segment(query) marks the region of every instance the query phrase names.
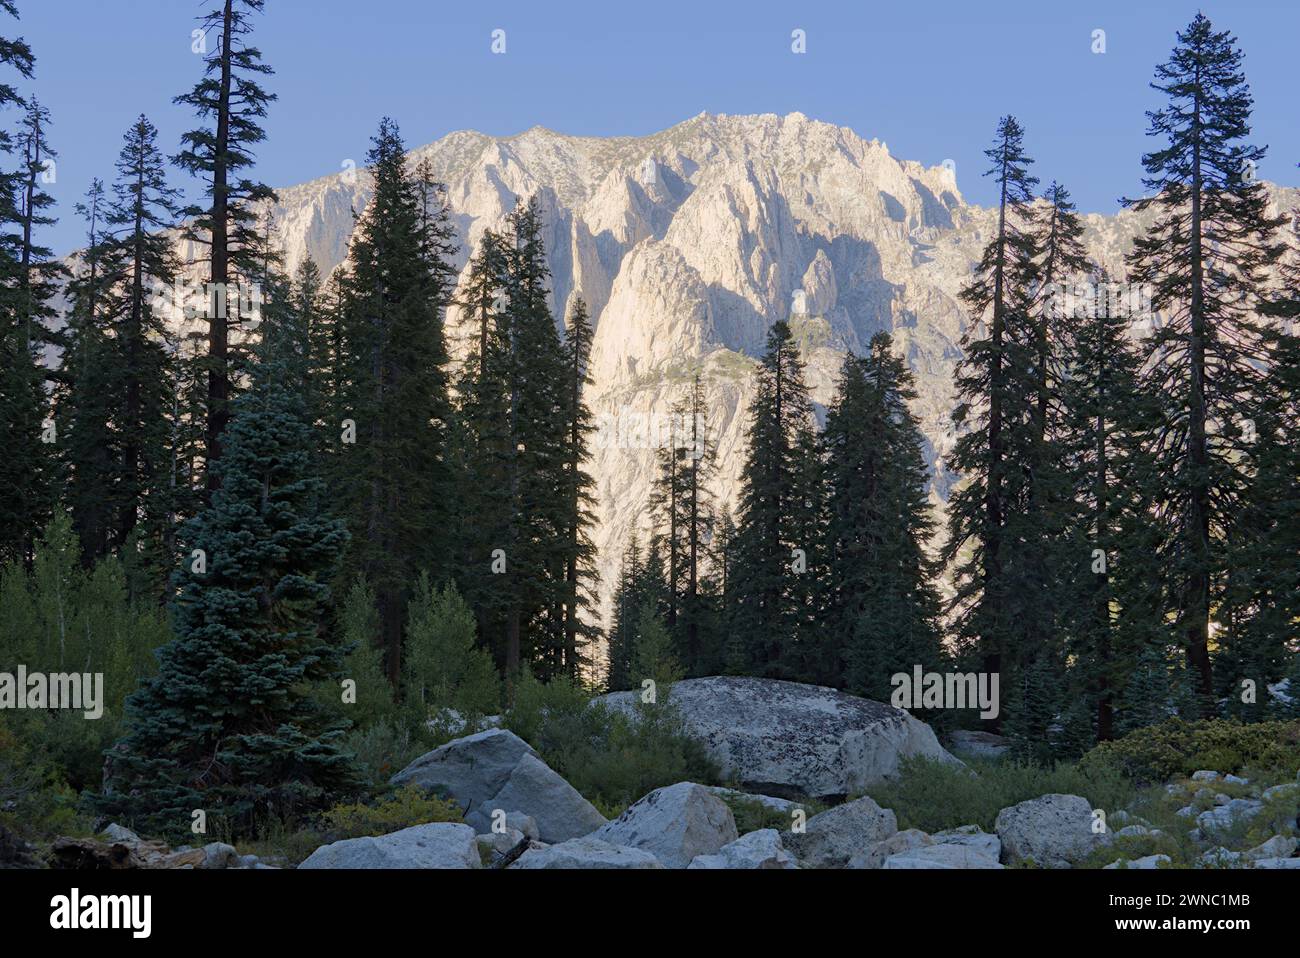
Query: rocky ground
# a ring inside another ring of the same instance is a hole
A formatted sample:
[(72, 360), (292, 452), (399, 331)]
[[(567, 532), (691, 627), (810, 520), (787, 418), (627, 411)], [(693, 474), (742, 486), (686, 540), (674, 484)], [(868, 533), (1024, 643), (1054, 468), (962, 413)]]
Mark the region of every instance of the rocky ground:
[[(1082, 795), (1048, 793), (1001, 808), (989, 832), (974, 823), (930, 832), (899, 825), (899, 815), (860, 793), (895, 776), (906, 757), (926, 758), (974, 776), (1005, 753), (1005, 742), (981, 732), (954, 733), (946, 741), (971, 767), (942, 747), (931, 728), (904, 712), (831, 690), (768, 680), (718, 677), (683, 681), (674, 686), (670, 698), (691, 734), (703, 741), (733, 788), (682, 782), (655, 789), (609, 821), (522, 739), (505, 728), (489, 728), (462, 736), (418, 758), (391, 779), (396, 786), (412, 785), (447, 796), (461, 809), (463, 822), (436, 822), (324, 844), (305, 858), (299, 868), (736, 869), (846, 868), (851, 869), (1156, 868), (1167, 867), (1300, 869), (1297, 847), (1300, 778), (1268, 784), (1208, 768), (1144, 791), (1127, 809), (1097, 809)], [(99, 840), (66, 840), (54, 848), (56, 863), (69, 867), (264, 868), (279, 866), (220, 843), (172, 850), (113, 824)], [(604, 698), (614, 708), (632, 708), (626, 693)]]

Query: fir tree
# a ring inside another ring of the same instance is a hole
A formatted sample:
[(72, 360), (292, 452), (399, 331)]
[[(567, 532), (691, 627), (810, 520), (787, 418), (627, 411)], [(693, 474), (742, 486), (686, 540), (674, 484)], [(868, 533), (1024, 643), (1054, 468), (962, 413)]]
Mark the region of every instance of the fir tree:
[[(431, 242), (419, 191), (408, 174), (401, 137), (394, 123), (383, 119), (368, 157), (375, 191), (356, 229), (349, 255), (341, 320), (348, 365), (342, 407), (356, 428), (356, 445), (346, 445), (336, 460), (335, 480), (353, 537), (351, 568), (364, 574), (377, 595), (389, 677), (396, 684), (400, 676), (400, 644), (408, 591), (419, 569), (427, 569), (437, 583), (448, 573), (447, 528), (449, 482), (446, 448), (450, 409), (447, 389), (443, 313), (448, 297), (445, 268)], [(445, 223), (446, 208), (439, 208), (438, 223)]]
[(105, 191), (102, 181), (94, 179), (84, 201), (75, 207), (87, 224), (86, 244), (68, 284), (68, 349), (61, 366), (66, 384), (59, 393), (56, 420), (62, 427), (66, 480), (64, 494), (71, 516), (72, 525), (83, 550), (83, 561), (87, 566), (107, 555), (115, 543), (112, 505), (115, 500), (115, 412), (109, 379), (114, 345), (109, 337), (105, 288), (108, 283)]
[(559, 666), (572, 680), (579, 678), (579, 666), (591, 664), (586, 650), (595, 640), (597, 630), (587, 619), (594, 603), (595, 549), (588, 530), (594, 523), (594, 481), (585, 468), (588, 457), (589, 438), (595, 428), (583, 393), (589, 381), (588, 371), (593, 334), (584, 300), (578, 298), (570, 315), (564, 346), (567, 380), (563, 412), (566, 428), (565, 461), (562, 466), (563, 502), (566, 512), (563, 658)]
[(826, 464), (828, 520), (826, 553), (828, 568), (823, 627), (830, 633), (831, 671), (850, 692), (885, 702), (890, 698), (891, 675), (921, 666), (926, 671), (936, 670), (943, 660), (938, 630), (939, 601), (931, 583), (936, 571), (925, 549), (934, 529), (927, 496), (927, 472), (922, 453), (922, 437), (909, 405), (916, 397), (910, 371), (894, 353), (889, 334), (877, 333), (866, 357), (845, 357), (836, 398), (829, 411), (822, 439)]
[(128, 700), (130, 731), (112, 752), (114, 773), (97, 806), (168, 835), (188, 834), (192, 810), (205, 809), (210, 819), (225, 819), (237, 834), (248, 834), (269, 818), (287, 819), (323, 808), (361, 785), (350, 757), (338, 748), (342, 726), (311, 692), (313, 685), (340, 680), (343, 649), (327, 637), (319, 623), (348, 533), (341, 521), (320, 518), (324, 484), (309, 473), (313, 443), (302, 402), (286, 385), (288, 357), (277, 353), (281, 341), (270, 337), (252, 389), (238, 399), (221, 464), (222, 480), (210, 507), (189, 524), (183, 537), (192, 557), (175, 576), (174, 640), (159, 651), (160, 672)]
[(173, 102), (190, 107), (205, 124), (184, 134), (180, 153), (172, 159), (181, 169), (203, 180), (208, 205), (186, 207), (189, 240), (207, 248), (208, 283), (203, 314), (207, 327), (207, 348), (204, 362), (207, 381), (205, 440), (205, 484), (209, 497), (219, 481), (217, 472), (208, 468), (222, 457), (221, 437), (231, 416), (232, 378), (229, 356), (233, 332), (238, 334), (244, 319), (241, 308), (230, 314), (232, 304), (248, 301), (252, 296), (229, 295), (248, 279), (244, 273), (255, 265), (257, 242), (256, 205), (275, 198), (272, 190), (246, 175), (254, 162), (253, 149), (266, 137), (260, 123), (275, 95), (264, 90), (258, 79), (274, 72), (256, 47), (246, 42), (252, 30), (251, 15), (262, 12), (265, 0), (221, 0), (199, 19), (205, 60), (204, 76), (191, 91), (176, 97)]
[(166, 479), (169, 471), (169, 413), (173, 397), (172, 374), (165, 317), (158, 312), (159, 292), (172, 286), (177, 269), (170, 239), (164, 231), (174, 223), (178, 191), (167, 186), (165, 161), (156, 147), (156, 128), (142, 114), (128, 131), (116, 165), (118, 176), (107, 220), (114, 233), (106, 258), (111, 283), (106, 303), (115, 346), (109, 385), (116, 404), (117, 458), (113, 498), (116, 507), (115, 542), (126, 544), (142, 519), (147, 526), (142, 535), (154, 541), (162, 565), (169, 569), (175, 557), (169, 553), (163, 557), (161, 544), (174, 509)]
[(1017, 554), (1017, 545), (1034, 533), (1030, 523), (1015, 527), (1029, 496), (1024, 466), (1034, 457), (1037, 376), (1034, 369), (1032, 325), (1029, 320), (1034, 248), (1029, 228), (1029, 206), (1037, 179), (1027, 171), (1032, 161), (1023, 151), (1023, 130), (1013, 116), (1001, 119), (994, 146), (985, 152), (992, 164), (987, 173), (999, 184), (998, 230), (986, 247), (974, 277), (961, 294), (974, 320), (963, 341), (964, 355), (956, 376), (961, 401), (954, 413), (954, 425), (967, 430), (956, 442), (949, 464), (964, 478), (949, 500), (950, 531), (943, 559), (955, 565), (957, 629), (961, 643), (977, 647), (984, 672), (1001, 675), (1002, 688), (1009, 688), (1008, 674), (1028, 652), (1018, 617), (1026, 605), (1040, 600), (1031, 586), (1042, 570), (1030, 568), (1030, 556)]
[(788, 324), (779, 320), (768, 333), (767, 350), (759, 366), (747, 433), (747, 453), (741, 479), (740, 514), (729, 584), (734, 642), (729, 653), (731, 671), (797, 679), (805, 662), (805, 621), (814, 608), (814, 585), (808, 570), (815, 568), (816, 543), (805, 505), (819, 476), (808, 455), (814, 445), (812, 411), (803, 377), (803, 364)]
[(1162, 485), (1158, 507), (1167, 529), (1159, 553), (1170, 585), (1169, 608), (1176, 615), (1189, 662), (1196, 673), (1206, 710), (1215, 687), (1209, 647), (1212, 615), (1226, 619), (1227, 542), (1240, 524), (1251, 462), (1241, 423), (1252, 418), (1265, 386), (1259, 369), (1270, 364), (1270, 350), (1258, 312), (1266, 270), (1281, 252), (1273, 236), (1279, 222), (1266, 215), (1267, 193), (1252, 173), (1265, 151), (1248, 143), (1252, 98), (1241, 69), (1242, 55), (1230, 33), (1217, 31), (1201, 13), (1179, 35), (1170, 59), (1157, 67), (1153, 88), (1168, 96), (1168, 104), (1148, 114), (1150, 134), (1163, 142), (1143, 159), (1147, 197), (1127, 204), (1139, 212), (1154, 210), (1155, 218), (1146, 235), (1138, 238), (1129, 259), (1130, 279), (1151, 287), (1153, 307), (1169, 318), (1155, 337), (1146, 388), (1165, 400), (1164, 420), (1155, 441)]
[[(1085, 701), (1092, 707), (1097, 739), (1114, 737), (1117, 691), (1142, 658), (1166, 647), (1171, 637), (1162, 620), (1159, 568), (1154, 565), (1154, 464), (1149, 447), (1159, 407), (1141, 386), (1141, 354), (1127, 333), (1132, 318), (1126, 309), (1111, 309), (1111, 297), (1085, 300), (1080, 310), (1056, 316), (1068, 329), (1063, 354), (1065, 372), (1060, 390), (1061, 414), (1058, 448), (1070, 483), (1065, 500), (1072, 504), (1060, 567), (1062, 590), (1058, 605), (1073, 665), (1071, 702)], [(1110, 287), (1103, 273), (1098, 287)]]

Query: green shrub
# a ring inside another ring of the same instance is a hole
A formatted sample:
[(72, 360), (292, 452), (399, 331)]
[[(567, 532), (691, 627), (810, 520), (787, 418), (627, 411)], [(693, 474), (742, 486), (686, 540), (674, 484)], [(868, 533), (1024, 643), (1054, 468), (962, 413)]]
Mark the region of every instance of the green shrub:
[(373, 804), (338, 805), (323, 813), (322, 820), (330, 841), (389, 833), (416, 825), (440, 822), (462, 822), (461, 809), (451, 801), (429, 794), (416, 785), (408, 785), (398, 789), (389, 796)]
[(1212, 769), (1225, 773), (1236, 773), (1249, 770), (1267, 774), (1281, 772), (1293, 776), (1300, 763), (1300, 720), (1243, 724), (1234, 719), (1216, 719), (1188, 722), (1181, 719), (1171, 719), (1160, 724), (1136, 730), (1119, 739), (1097, 745), (1080, 759), (1079, 768), (1091, 772), (1104, 770), (1117, 771), (1140, 783), (1158, 783), (1202, 769)]
[(683, 781), (715, 784), (719, 775), (702, 745), (685, 733), (679, 715), (668, 705), (639, 706), (635, 718), (593, 702), (585, 691), (562, 678), (543, 685), (525, 672), (517, 684), (515, 704), (505, 717), (505, 725), (532, 745), (547, 763), (605, 814), (630, 804), (656, 788)]
[(399, 715), (391, 719), (380, 719), (364, 727), (352, 729), (343, 740), (344, 749), (354, 754), (363, 773), (372, 786), (383, 786), (392, 775), (404, 768), (412, 761), (439, 744), (421, 724), (403, 720)]
[(918, 757), (904, 758), (898, 777), (865, 790), (882, 807), (894, 809), (900, 829), (919, 828), (930, 833), (973, 823), (990, 832), (1000, 809), (1050, 793), (1076, 794), (1087, 798), (1094, 808), (1113, 810), (1128, 807), (1137, 791), (1120, 773), (1107, 769), (1086, 771), (1068, 762), (1048, 767), (1019, 761), (971, 762), (967, 768)]

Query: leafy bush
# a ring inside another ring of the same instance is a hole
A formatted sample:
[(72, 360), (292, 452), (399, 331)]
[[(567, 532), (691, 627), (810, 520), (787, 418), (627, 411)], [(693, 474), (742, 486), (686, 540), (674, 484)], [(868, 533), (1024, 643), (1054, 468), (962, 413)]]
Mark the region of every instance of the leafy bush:
[(1097, 745), (1080, 759), (1079, 767), (1087, 772), (1117, 771), (1140, 783), (1157, 783), (1204, 768), (1232, 774), (1248, 770), (1264, 773), (1285, 772), (1289, 778), (1300, 764), (1300, 720), (1243, 724), (1234, 719), (1216, 719), (1188, 722), (1181, 719), (1171, 719), (1156, 725), (1134, 731), (1119, 739)]
[(440, 744), (435, 741), (420, 724), (404, 721), (397, 716), (390, 719), (379, 719), (366, 726), (352, 729), (343, 740), (343, 748), (353, 754), (365, 777), (373, 786), (382, 786), (394, 774), (407, 766), (411, 761)]
[(461, 809), (453, 802), (428, 794), (416, 785), (408, 785), (398, 789), (388, 797), (373, 804), (338, 805), (323, 814), (323, 822), (330, 841), (389, 833), (416, 825), (440, 822), (462, 822)]
[[(515, 704), (505, 717), (506, 726), (531, 744), (546, 762), (607, 815), (615, 813), (656, 788), (684, 781), (715, 784), (719, 775), (702, 745), (685, 733), (678, 713), (668, 705), (639, 706), (635, 718), (591, 701), (589, 695), (579, 687), (561, 678), (544, 685), (525, 672), (517, 684)], [(660, 687), (660, 698), (665, 698), (665, 690)]]
[(990, 832), (1000, 809), (1050, 793), (1076, 794), (1087, 798), (1094, 808), (1113, 810), (1127, 807), (1138, 793), (1123, 775), (1110, 769), (1084, 770), (1072, 764), (1042, 766), (1018, 761), (970, 762), (968, 769), (915, 756), (904, 759), (897, 778), (865, 790), (881, 807), (894, 809), (900, 829), (917, 828), (931, 832), (973, 823)]

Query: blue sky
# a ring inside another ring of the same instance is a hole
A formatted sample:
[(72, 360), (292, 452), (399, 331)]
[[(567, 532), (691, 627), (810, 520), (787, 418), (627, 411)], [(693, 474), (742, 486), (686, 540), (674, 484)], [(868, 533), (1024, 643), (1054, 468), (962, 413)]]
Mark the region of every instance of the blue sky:
[[(344, 160), (362, 158), (380, 116), (392, 115), (412, 147), (464, 128), (505, 136), (537, 125), (579, 135), (640, 135), (663, 129), (703, 111), (735, 114), (798, 111), (885, 141), (895, 156), (935, 164), (952, 159), (963, 194), (975, 203), (992, 201), (982, 155), (1000, 114), (1018, 115), (1039, 177), (1064, 181), (1085, 211), (1111, 212), (1119, 196), (1140, 193), (1140, 154), (1149, 147), (1144, 112), (1159, 102), (1147, 83), (1199, 5), (1175, 0), (1063, 2), (1059, 0), (925, 0), (909, 3), (638, 0), (594, 3), (413, 0), (268, 0), (254, 37), (277, 74), (266, 83), (280, 97), (271, 109), (257, 175), (275, 187), (339, 171)], [(163, 148), (172, 153), (192, 119), (170, 99), (192, 86), (202, 67), (190, 48), (194, 18), (216, 0), (18, 0), (22, 21), (3, 23), (3, 35), (25, 35), (38, 58), (34, 91), (53, 113), (53, 142), (61, 154), (53, 187), (62, 220), (44, 239), (61, 254), (80, 243), (72, 206), (95, 174), (108, 179), (126, 127), (142, 111), (157, 124)], [(1271, 147), (1259, 175), (1287, 185), (1300, 185), (1300, 103), (1295, 41), (1300, 34), (1299, 0), (1214, 0), (1198, 7), (1239, 37), (1256, 102), (1254, 139)], [(791, 32), (806, 31), (807, 53), (791, 53)], [(506, 54), (489, 49), (494, 29), (506, 30)], [(1093, 30), (1105, 30), (1105, 54), (1091, 52)]]

